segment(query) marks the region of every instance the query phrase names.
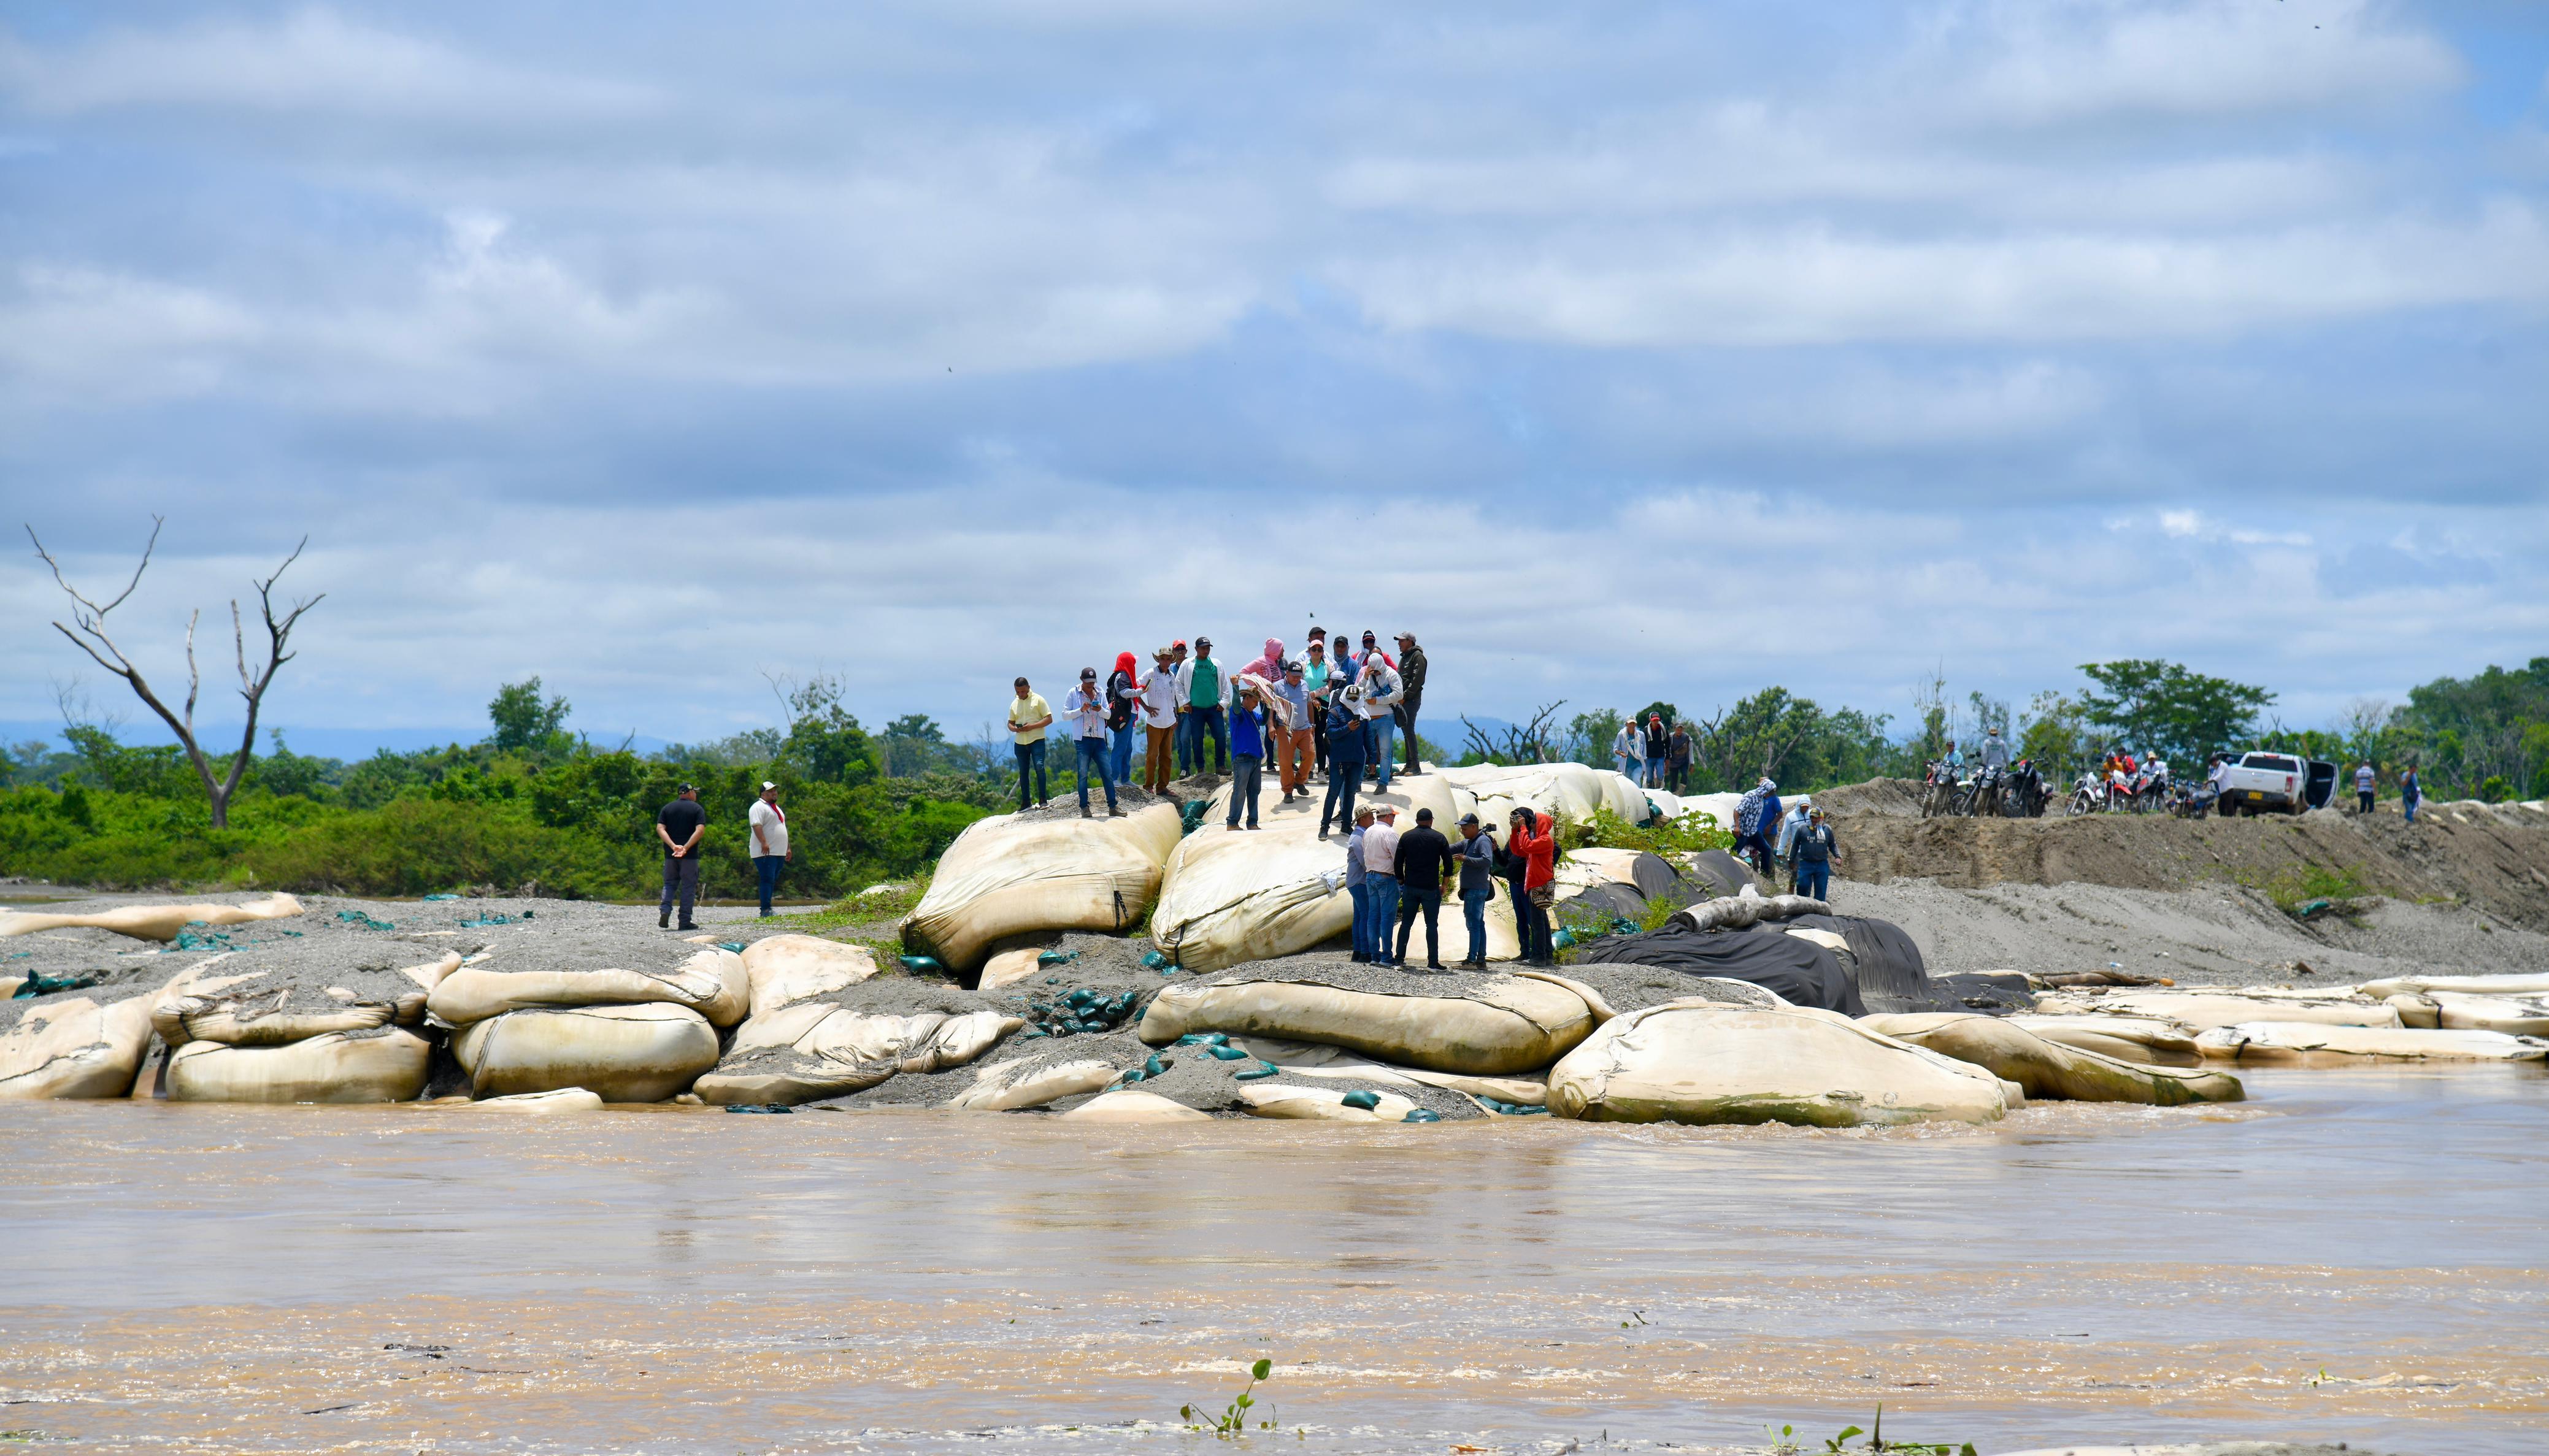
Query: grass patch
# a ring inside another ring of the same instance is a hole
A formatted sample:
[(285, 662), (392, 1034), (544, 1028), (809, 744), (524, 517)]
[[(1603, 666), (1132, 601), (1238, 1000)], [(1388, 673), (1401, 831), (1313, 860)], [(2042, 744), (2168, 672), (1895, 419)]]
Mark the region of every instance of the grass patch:
[(1589, 823), (1562, 825), (1558, 833), (1565, 848), (1610, 848), (1640, 850), (1667, 856), (1731, 849), (1735, 837), (1712, 816), (1701, 812), (1670, 820), (1658, 819), (1644, 825), (1633, 825), (1606, 808), (1597, 809)]
[(2283, 869), (2269, 876), (2245, 871), (2234, 876), (2245, 887), (2261, 892), (2284, 913), (2300, 920), (2330, 912), (2351, 916), (2358, 907), (2357, 902), (2375, 897), (2380, 892), (2348, 869), (2312, 864)]
[(815, 934), (884, 921), (897, 922), (907, 916), (927, 894), (934, 872), (934, 866), (876, 890), (847, 896), (831, 905), (795, 920), (795, 927), (806, 933)]

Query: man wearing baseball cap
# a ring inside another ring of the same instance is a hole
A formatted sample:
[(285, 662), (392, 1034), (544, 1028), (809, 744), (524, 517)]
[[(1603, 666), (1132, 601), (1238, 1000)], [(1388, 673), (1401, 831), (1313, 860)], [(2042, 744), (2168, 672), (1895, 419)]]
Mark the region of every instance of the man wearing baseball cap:
[(1461, 965), (1471, 970), (1484, 970), (1486, 961), (1486, 936), (1485, 911), (1493, 893), (1495, 845), (1491, 832), (1484, 831), (1475, 812), (1463, 815), (1457, 826), (1462, 838), (1452, 844), (1453, 858), (1459, 868), (1458, 891), (1468, 936), (1468, 950)]
[(1078, 686), (1066, 696), (1063, 710), (1075, 724), (1076, 772), (1081, 818), (1091, 817), (1087, 779), (1093, 774), (1101, 781), (1110, 817), (1122, 817), (1114, 782), (1108, 772), (1106, 701), (1094, 669), (1086, 667), (1080, 673)]
[(1405, 760), (1402, 773), (1409, 775), (1418, 774), (1421, 771), (1416, 725), (1427, 669), (1426, 656), (1412, 633), (1402, 630), (1395, 636), (1401, 652), (1396, 670), (1401, 683), (1401, 697), (1392, 710), (1398, 728), (1405, 740)]
[(1372, 935), (1371, 963), (1377, 966), (1391, 965), (1400, 887), (1397, 872), (1398, 833), (1395, 807), (1384, 803), (1370, 805), (1377, 822), (1363, 832), (1363, 855), (1367, 900)]
[(778, 783), (765, 779), (761, 784), (761, 792), (748, 811), (748, 827), (754, 864), (757, 871), (761, 918), (774, 916), (773, 899), (784, 865), (793, 862), (793, 851), (789, 841), (787, 817), (778, 804)]
[(700, 852), (707, 815), (697, 800), (697, 786), (686, 782), (679, 786), (678, 797), (660, 809), (656, 827), (665, 851), (662, 897), (659, 908), (659, 928), (672, 928), (671, 919), (678, 890), (681, 930), (694, 930), (694, 908), (699, 882)]

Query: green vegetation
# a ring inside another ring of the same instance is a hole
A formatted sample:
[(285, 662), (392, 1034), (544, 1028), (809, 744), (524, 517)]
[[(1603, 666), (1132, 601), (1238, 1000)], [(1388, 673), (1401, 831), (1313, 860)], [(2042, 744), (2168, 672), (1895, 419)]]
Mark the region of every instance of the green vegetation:
[(1692, 814), (1676, 820), (1660, 821), (1646, 825), (1632, 825), (1605, 807), (1597, 809), (1589, 824), (1559, 826), (1559, 835), (1564, 848), (1612, 848), (1642, 850), (1667, 856), (1731, 848), (1735, 837), (1708, 814)]
[[(1242, 1435), (1248, 1428), (1248, 1413), (1255, 1404), (1253, 1392), (1257, 1385), (1271, 1377), (1272, 1359), (1261, 1358), (1250, 1365), (1250, 1381), (1217, 1417), (1190, 1405), (1180, 1406), (1180, 1414), (1193, 1429), (1208, 1430), (1220, 1436)], [(1270, 1418), (1256, 1422), (1259, 1429), (1275, 1429), (1278, 1422)]]
[(2311, 864), (2286, 868), (2269, 877), (2247, 872), (2233, 876), (2244, 886), (2259, 891), (2286, 914), (2301, 920), (2329, 909), (2348, 914), (2355, 902), (2376, 896), (2381, 892), (2347, 868)]
[[(1821, 1449), (1828, 1454), (1855, 1450), (1902, 1453), (1906, 1456), (1975, 1456), (1975, 1447), (1969, 1442), (1959, 1443), (1887, 1440), (1882, 1435), (1882, 1406), (1880, 1402), (1870, 1431), (1851, 1424), (1823, 1442)], [(1784, 1424), (1770, 1431), (1774, 1456), (1793, 1456), (1807, 1450), (1793, 1425)], [(1853, 1447), (1846, 1443), (1862, 1434), (1868, 1438), (1862, 1445)]]
[(917, 881), (964, 826), (1002, 806), (1007, 784), (943, 741), (926, 719), (896, 724), (922, 751), (905, 754), (906, 774), (885, 773), (886, 754), (841, 703), (839, 683), (821, 678), (787, 693), (788, 725), (648, 757), (572, 738), (563, 729), (569, 705), (531, 681), (507, 685), (489, 706), (492, 734), (483, 742), (344, 763), (293, 754), (278, 733), (244, 777), (224, 828), (213, 827), (200, 779), (178, 747), (128, 747), (94, 724), (70, 727), (68, 754), (30, 744), (9, 755), (10, 786), (0, 790), (0, 872), (120, 888), (222, 884), (404, 896), (477, 886), (590, 898), (649, 897), (661, 880), (654, 817), (684, 780), (698, 784), (708, 819), (702, 889), (709, 897), (744, 898), (755, 891), (743, 817), (763, 778), (781, 783), (797, 858), (783, 886), (792, 895), (843, 896), (882, 880)]

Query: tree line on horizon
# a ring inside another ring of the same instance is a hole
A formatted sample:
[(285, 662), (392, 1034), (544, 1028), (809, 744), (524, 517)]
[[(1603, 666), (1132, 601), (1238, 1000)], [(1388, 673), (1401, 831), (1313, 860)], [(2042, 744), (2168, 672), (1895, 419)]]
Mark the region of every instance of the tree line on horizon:
[[(205, 785), (179, 747), (125, 745), (104, 721), (70, 722), (64, 749), (33, 741), (0, 752), (0, 873), (116, 887), (233, 884), (400, 896), (477, 887), (616, 900), (650, 894), (657, 868), (653, 816), (683, 780), (697, 783), (711, 817), (703, 891), (724, 899), (752, 893), (742, 815), (763, 778), (781, 782), (798, 854), (788, 891), (830, 898), (926, 870), (965, 826), (1013, 801), (1005, 735), (987, 727), (978, 742), (953, 741), (931, 717), (904, 713), (872, 733), (846, 706), (838, 678), (780, 684), (781, 723), (644, 755), (568, 732), (571, 705), (534, 679), (503, 685), (488, 705), (490, 732), (479, 742), (345, 761), (293, 753), (280, 731), (248, 765), (222, 828), (212, 827)], [(1693, 716), (1692, 792), (1742, 789), (1765, 774), (1793, 791), (1918, 774), (1952, 743), (1971, 756), (1993, 726), (2058, 783), (2122, 747), (2196, 771), (2207, 751), (2276, 748), (2348, 764), (2372, 761), (2388, 782), (2412, 762), (2430, 798), (2549, 796), (2549, 657), (2520, 668), (2437, 680), (2411, 690), (2406, 703), (2357, 702), (2331, 727), (2292, 730), (2271, 715), (2273, 692), (2148, 659), (2086, 666), (2082, 688), (2037, 692), (2023, 711), (1976, 691), (1955, 698), (1936, 675), (1915, 695), (1909, 730), (1896, 735), (1891, 715), (1824, 706), (1773, 684), (1707, 718)], [(1594, 708), (1560, 719), (1558, 703), (1495, 738), (1478, 730), (1457, 755), (1427, 744), (1429, 763), (1574, 761), (1606, 768), (1623, 710)], [(1674, 704), (1658, 700), (1635, 711), (1680, 720)], [(1057, 796), (1077, 786), (1067, 768), (1054, 778)]]

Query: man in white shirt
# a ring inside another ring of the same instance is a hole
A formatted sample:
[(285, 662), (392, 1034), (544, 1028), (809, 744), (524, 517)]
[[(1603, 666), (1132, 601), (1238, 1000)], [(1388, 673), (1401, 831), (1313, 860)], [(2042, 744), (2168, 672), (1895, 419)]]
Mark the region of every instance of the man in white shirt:
[(758, 876), (760, 916), (765, 919), (774, 916), (773, 899), (783, 867), (793, 860), (785, 812), (778, 805), (778, 784), (765, 780), (761, 785), (761, 793), (748, 812), (748, 824), (753, 858)]
[[(1378, 823), (1361, 832), (1361, 854), (1372, 941), (1370, 963), (1379, 966), (1393, 965), (1394, 936), (1400, 889), (1396, 861), (1400, 835), (1395, 824), (1396, 808), (1386, 804), (1371, 805)], [(1371, 664), (1379, 666), (1376, 656)]]
[(1102, 784), (1110, 818), (1124, 815), (1117, 801), (1115, 785), (1107, 771), (1106, 700), (1093, 668), (1083, 668), (1078, 686), (1066, 696), (1063, 712), (1074, 723), (1077, 758), (1078, 798), (1082, 818), (1091, 817), (1087, 779), (1094, 774)]
[(1139, 705), (1146, 738), (1145, 759), (1145, 790), (1152, 795), (1163, 793), (1174, 775), (1178, 715), (1176, 648), (1164, 647), (1155, 650), (1153, 669), (1142, 679)]
[(1365, 656), (1359, 682), (1363, 691), (1363, 710), (1371, 727), (1376, 777), (1375, 792), (1387, 792), (1391, 774), (1395, 721), (1393, 710), (1403, 695), (1403, 683), (1398, 674), (1376, 650)]

